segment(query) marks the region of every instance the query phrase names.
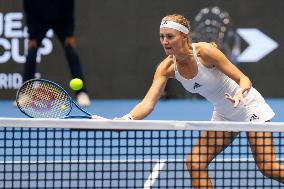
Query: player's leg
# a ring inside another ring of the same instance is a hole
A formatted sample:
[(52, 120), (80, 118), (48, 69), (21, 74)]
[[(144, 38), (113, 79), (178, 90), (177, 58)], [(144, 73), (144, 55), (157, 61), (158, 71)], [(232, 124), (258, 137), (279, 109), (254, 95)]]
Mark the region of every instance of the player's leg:
[(28, 23), (28, 31), (29, 35), (28, 46), (28, 52), (26, 57), (26, 61), (24, 65), (23, 80), (24, 82), (35, 77), (36, 67), (36, 60), (38, 49), (41, 44), (42, 39), (44, 38), (48, 29), (47, 26), (46, 26), (38, 20), (34, 19), (31, 22), (31, 19)]
[[(84, 78), (82, 69), (78, 53), (76, 48), (76, 44), (75, 37), (73, 36), (66, 36), (64, 42), (64, 47), (65, 55), (67, 59), (71, 72), (72, 78), (78, 78), (84, 81)], [(86, 91), (86, 88), (81, 89), (84, 91)]]
[(262, 174), (270, 178), (278, 181), (282, 183), (284, 183), (284, 166), (280, 164), (280, 163), (276, 158), (276, 154), (275, 147), (273, 141), (273, 137), (272, 133), (268, 132), (248, 132), (247, 134), (248, 140), (250, 144), (253, 155), (257, 165)]
[(204, 189), (208, 189), (213, 188), (211, 180), (208, 174), (208, 169), (207, 171), (208, 166), (213, 159), (228, 146), (229, 146), (239, 133), (215, 131), (203, 131), (198, 141), (193, 147), (192, 152), (188, 156), (186, 160), (186, 164), (190, 174), (191, 178), (192, 184), (195, 188)]
[(36, 59), (38, 48), (38, 42), (34, 39), (29, 39), (28, 44), (28, 52), (26, 57), (26, 61), (24, 65), (23, 80), (24, 82), (30, 79), (34, 78), (34, 77), (36, 70)]
[[(73, 30), (71, 31), (70, 27), (64, 27), (62, 25), (54, 27), (55, 32), (59, 39), (64, 49), (65, 55), (71, 72), (72, 78), (77, 78), (81, 79), (85, 84), (84, 77), (78, 53), (76, 47), (76, 40), (73, 34)], [(79, 105), (84, 106), (88, 106), (90, 105), (90, 101), (89, 97), (87, 93), (86, 85), (84, 85), (83, 88), (75, 92)]]

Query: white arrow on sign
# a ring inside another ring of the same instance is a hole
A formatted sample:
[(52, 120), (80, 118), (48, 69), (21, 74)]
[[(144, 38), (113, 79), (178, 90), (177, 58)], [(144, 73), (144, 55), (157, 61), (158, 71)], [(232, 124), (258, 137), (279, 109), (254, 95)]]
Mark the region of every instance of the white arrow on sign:
[(273, 40), (259, 30), (255, 28), (240, 28), (236, 30), (238, 31), (237, 32), (249, 45), (237, 58), (238, 63), (239, 62), (257, 62), (272, 51), (278, 47), (278, 43)]

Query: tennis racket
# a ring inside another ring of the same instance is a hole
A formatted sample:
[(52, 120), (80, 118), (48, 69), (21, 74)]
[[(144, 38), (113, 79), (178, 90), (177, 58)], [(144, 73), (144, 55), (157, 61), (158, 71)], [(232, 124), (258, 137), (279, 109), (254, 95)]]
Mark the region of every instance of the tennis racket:
[[(17, 93), (16, 98), (17, 105), (21, 112), (22, 112), (29, 117), (34, 118), (85, 118), (92, 119), (92, 117), (95, 119), (101, 116), (92, 115), (88, 112), (80, 107), (61, 86), (54, 82), (48, 80), (42, 79), (32, 79), (25, 82), (19, 89)], [(70, 115), (72, 109), (74, 105), (78, 109), (84, 114), (82, 115)]]

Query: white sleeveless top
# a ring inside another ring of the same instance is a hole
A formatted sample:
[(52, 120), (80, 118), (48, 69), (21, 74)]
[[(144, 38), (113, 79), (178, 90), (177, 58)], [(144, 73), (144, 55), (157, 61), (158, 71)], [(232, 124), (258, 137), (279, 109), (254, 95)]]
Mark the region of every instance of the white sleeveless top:
[(211, 68), (205, 67), (200, 61), (196, 53), (195, 44), (192, 44), (194, 57), (197, 64), (198, 72), (196, 76), (191, 79), (187, 79), (181, 76), (178, 70), (175, 56), (173, 56), (175, 74), (175, 78), (181, 83), (186, 90), (192, 93), (197, 93), (204, 97), (213, 104), (214, 108), (214, 114), (217, 114), (226, 120), (235, 121), (250, 121), (252, 114), (260, 114), (254, 110), (264, 108), (258, 106), (263, 104), (269, 107), (270, 111), (266, 109), (264, 110), (268, 111), (268, 116), (264, 115), (258, 115), (257, 117), (262, 116), (256, 121), (266, 121), (271, 119), (274, 115), (274, 113), (264, 100), (257, 90), (252, 87), (248, 94), (246, 95), (245, 100), (246, 105), (242, 104), (238, 105), (235, 109), (233, 106), (233, 103), (226, 99), (225, 98), (225, 93), (228, 93), (233, 96), (236, 92), (239, 87), (237, 83), (215, 67)]

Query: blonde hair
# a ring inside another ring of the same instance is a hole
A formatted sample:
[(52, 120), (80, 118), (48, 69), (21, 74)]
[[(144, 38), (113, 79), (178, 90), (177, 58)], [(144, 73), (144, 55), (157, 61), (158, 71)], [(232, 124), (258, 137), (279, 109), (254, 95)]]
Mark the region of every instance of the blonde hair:
[(189, 30), (190, 30), (190, 21), (183, 16), (184, 15), (176, 14), (170, 14), (172, 15), (168, 15), (163, 18), (162, 21), (172, 21), (180, 24), (184, 26)]
[[(190, 31), (190, 21), (182, 15), (178, 14), (170, 14), (172, 15), (168, 15), (163, 18), (162, 21), (172, 21), (180, 24), (184, 26)], [(189, 46), (192, 41), (189, 35), (187, 35), (187, 43)]]

